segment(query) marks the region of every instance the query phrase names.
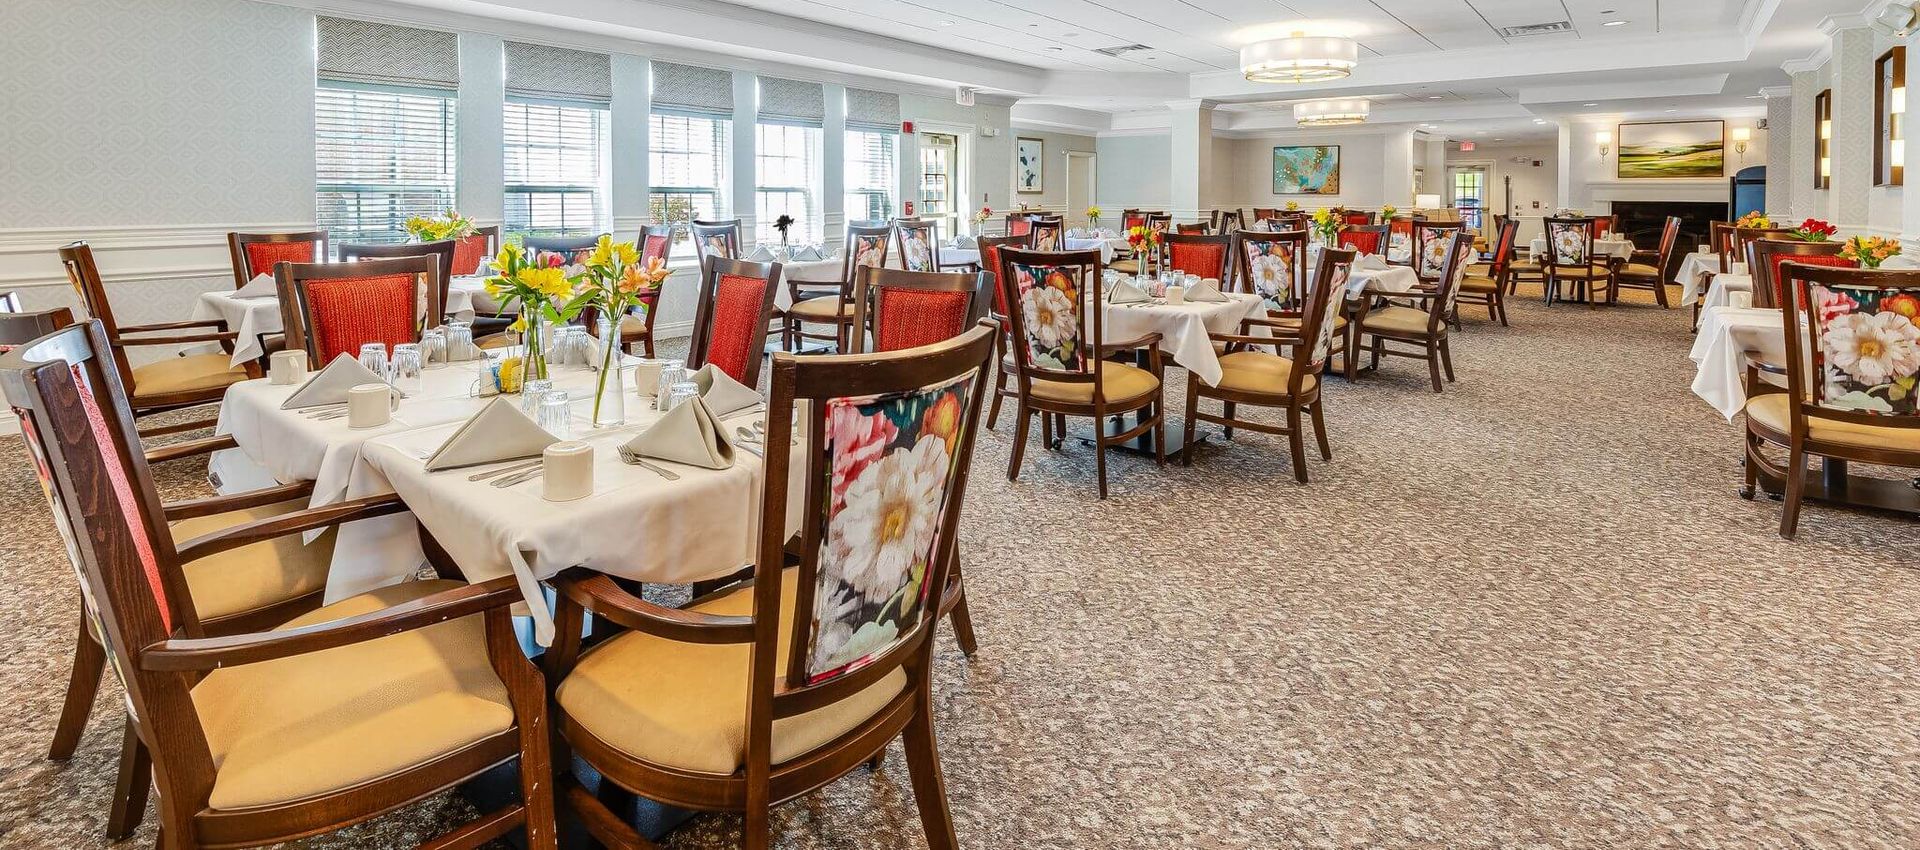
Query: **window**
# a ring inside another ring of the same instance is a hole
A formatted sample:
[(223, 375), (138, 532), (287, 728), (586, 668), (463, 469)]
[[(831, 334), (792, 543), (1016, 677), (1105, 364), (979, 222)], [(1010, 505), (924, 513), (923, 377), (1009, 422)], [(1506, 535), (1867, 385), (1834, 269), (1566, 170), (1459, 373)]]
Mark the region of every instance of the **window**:
[(933, 218), (942, 222), (941, 232), (957, 234), (960, 217), (959, 200), (954, 197), (955, 193), (958, 139), (954, 136), (942, 134), (924, 134), (919, 148), (920, 166), (920, 207), (916, 211), (922, 218)]
[(677, 225), (675, 256), (691, 256), (692, 247), (686, 224), (695, 219), (708, 220), (723, 219), (729, 216), (727, 178), (731, 121), (718, 118), (655, 112), (650, 118), (650, 162), (651, 168), (650, 217), (656, 223)]
[(822, 212), (819, 203), (821, 128), (762, 123), (756, 125), (757, 151), (756, 217), (758, 224), (758, 241), (778, 243), (780, 236), (773, 224), (782, 215), (792, 216), (794, 223), (788, 234), (789, 241), (796, 244), (819, 241)]
[(1906, 96), (1905, 87), (1905, 47), (1895, 46), (1875, 62), (1875, 185), (1899, 186), (1904, 184), (1904, 117)]
[(893, 217), (893, 199), (898, 187), (897, 134), (890, 132), (874, 132), (850, 130), (845, 133), (845, 216), (848, 221), (883, 221)]
[(400, 90), (361, 86), (333, 87), (323, 84), (315, 94), (316, 123), (317, 223), (330, 232), (332, 243), (397, 243), (406, 240), (402, 224), (410, 217), (440, 214), (453, 206), (455, 185), (455, 98), (423, 90)]
[(504, 113), (505, 230), (509, 234), (543, 236), (598, 233), (605, 230), (607, 110), (581, 105), (507, 102)]
[(1467, 228), (1481, 229), (1486, 173), (1484, 168), (1463, 168), (1452, 171), (1454, 204)]
[(1816, 95), (1814, 101), (1814, 115), (1816, 134), (1814, 149), (1814, 184), (1816, 189), (1829, 189), (1831, 182), (1831, 159), (1832, 119), (1831, 90), (1827, 89)]

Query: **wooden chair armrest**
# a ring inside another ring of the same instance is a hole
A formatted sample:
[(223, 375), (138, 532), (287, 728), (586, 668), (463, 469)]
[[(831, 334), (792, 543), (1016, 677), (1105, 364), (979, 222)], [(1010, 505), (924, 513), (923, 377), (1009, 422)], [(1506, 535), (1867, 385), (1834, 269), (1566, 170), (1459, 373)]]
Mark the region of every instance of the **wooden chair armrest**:
[(381, 496), (350, 500), (317, 508), (313, 508), (246, 523), (196, 537), (178, 547), (179, 560), (184, 563), (236, 548), (286, 535), (406, 511), (406, 505), (393, 493)]
[(1269, 318), (1249, 317), (1242, 320), (1242, 327), (1259, 326), (1291, 331), (1297, 330), (1300, 326), (1299, 319), (1304, 317), (1297, 313), (1280, 312), (1283, 317), (1291, 315), (1296, 321), (1290, 322), (1280, 320), (1282, 319)]
[(225, 323), (224, 319), (215, 318), (189, 321), (129, 326), (119, 326), (118, 331), (123, 334), (178, 330), (203, 327), (210, 327), (225, 328)]
[(596, 573), (572, 572), (553, 577), (550, 582), (561, 596), (590, 612), (622, 627), (685, 643), (710, 644), (735, 644), (750, 643), (754, 640), (753, 619), (749, 617), (721, 616), (657, 605), (628, 592), (607, 575)]
[(1297, 345), (1301, 343), (1301, 335), (1297, 333), (1269, 335), (1265, 337), (1246, 334), (1208, 333), (1209, 339), (1213, 341), (1234, 344), (1262, 346), (1278, 345), (1283, 347)]
[(237, 444), (231, 435), (216, 435), (216, 436), (174, 443), (146, 450), (145, 458), (151, 464), (207, 453), (223, 449), (236, 448)]
[(183, 672), (210, 670), (306, 654), (377, 639), (508, 606), (523, 599), (515, 576), (505, 576), (482, 583), (447, 590), (371, 613), (283, 631), (260, 632), (214, 638), (165, 640), (140, 651), (140, 666), (146, 670)]
[(1154, 347), (1156, 351), (1158, 344), (1162, 339), (1162, 335), (1157, 332), (1150, 332), (1137, 338), (1126, 340), (1106, 342), (1101, 345), (1100, 355), (1103, 356), (1121, 351), (1143, 348)]
[(1759, 352), (1748, 350), (1743, 353), (1744, 365), (1750, 370), (1784, 376), (1788, 374), (1786, 367), (1782, 365), (1767, 362), (1759, 358)]
[(164, 504), (163, 511), (169, 521), (174, 521), (281, 503), (292, 499), (311, 496), (312, 482), (301, 481), (234, 494), (173, 502)]
[(180, 344), (232, 341), (238, 340), (238, 334), (230, 331), (190, 334), (178, 334), (169, 336), (132, 339), (121, 338), (112, 343), (115, 348), (123, 348), (135, 346)]

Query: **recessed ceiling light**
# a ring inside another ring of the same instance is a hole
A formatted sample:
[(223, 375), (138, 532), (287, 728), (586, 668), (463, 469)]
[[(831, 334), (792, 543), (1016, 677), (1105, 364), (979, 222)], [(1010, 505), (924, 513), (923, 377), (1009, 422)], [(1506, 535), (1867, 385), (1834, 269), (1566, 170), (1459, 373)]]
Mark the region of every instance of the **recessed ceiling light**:
[(1583, 106), (1586, 107), (1597, 107), (1599, 104), (1590, 102), (1591, 103), (1584, 103)]
[(1443, 96), (1439, 95), (1431, 95), (1427, 96), (1427, 100), (1436, 100), (1443, 99)]
[(1667, 113), (1672, 113), (1677, 112), (1678, 109), (1670, 108), (1663, 110)]
[(1532, 119), (1534, 124), (1545, 124), (1547, 123), (1546, 119), (1541, 118)]
[(953, 26), (956, 22), (952, 20), (942, 20), (938, 22), (938, 25), (944, 27), (949, 26)]
[(1612, 27), (1623, 26), (1632, 22), (1630, 20), (1618, 19), (1605, 22), (1601, 25), (1604, 27)]
[(1504, 138), (1500, 137), (1496, 137), (1492, 140), (1496, 142), (1504, 141)]

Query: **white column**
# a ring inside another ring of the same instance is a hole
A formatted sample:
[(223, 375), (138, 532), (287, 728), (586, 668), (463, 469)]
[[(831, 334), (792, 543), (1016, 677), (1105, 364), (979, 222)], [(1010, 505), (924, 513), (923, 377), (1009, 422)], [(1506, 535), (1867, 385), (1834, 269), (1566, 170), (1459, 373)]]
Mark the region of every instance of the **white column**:
[(731, 178), (731, 196), (732, 216), (741, 219), (743, 249), (757, 242), (757, 225), (756, 202), (757, 171), (756, 164), (757, 80), (754, 74), (747, 72), (733, 72), (734, 109), (732, 123)]
[(609, 115), (609, 184), (612, 224), (617, 237), (633, 236), (650, 221), (650, 63), (643, 57), (615, 54), (611, 56), (612, 100)]
[(1822, 76), (1819, 71), (1806, 70), (1790, 73), (1791, 107), (1794, 116), (1804, 116), (1806, 120), (1793, 122), (1790, 128), (1792, 155), (1788, 176), (1791, 202), (1789, 218), (1798, 220), (1818, 214), (1824, 215), (1824, 194), (1815, 187), (1816, 162), (1815, 155), (1819, 122), (1814, 115), (1814, 101), (1822, 86)]
[(823, 239), (829, 246), (842, 243), (846, 221), (845, 206), (845, 141), (846, 107), (845, 85), (825, 85), (824, 90), (825, 108), (822, 150)]
[(1873, 184), (1874, 127), (1873, 31), (1865, 28), (1838, 29), (1833, 35), (1832, 71), (1833, 137), (1831, 143), (1832, 179), (1829, 193), (1826, 220), (1846, 230), (1858, 229), (1869, 225), (1869, 194)]
[[(1424, 185), (1414, 186), (1415, 192), (1439, 193), (1445, 182), (1446, 156), (1446, 140), (1444, 136), (1429, 135), (1423, 143), (1418, 144), (1416, 154), (1420, 159), (1424, 175)], [(1403, 209), (1412, 209), (1412, 198), (1407, 198), (1402, 202), (1389, 197), (1386, 202)]]
[[(1390, 130), (1385, 136), (1384, 143), (1383, 204), (1388, 204), (1401, 208), (1410, 208), (1414, 198), (1413, 171), (1416, 154), (1414, 137), (1411, 129)], [(1427, 153), (1422, 145), (1421, 156)], [(1427, 167), (1423, 161), (1422, 168)]]
[(1169, 103), (1172, 121), (1171, 144), (1171, 215), (1176, 222), (1206, 221), (1213, 204), (1212, 124), (1214, 103), (1203, 100), (1183, 100)]
[[(913, 202), (918, 210), (921, 171), (918, 150), (917, 134), (901, 133), (898, 138), (897, 150), (898, 192), (890, 216), (903, 216), (906, 202)], [(962, 216), (962, 223), (970, 222), (970, 213)]]
[(1767, 175), (1765, 209), (1771, 214), (1785, 216), (1792, 208), (1793, 188), (1791, 178), (1794, 159), (1811, 155), (1796, 148), (1794, 97), (1792, 86), (1774, 86), (1761, 89), (1760, 93), (1766, 98), (1768, 127), (1765, 131), (1768, 152), (1766, 161)]
[(459, 210), (483, 226), (501, 224), (504, 216), (504, 156), (503, 152), (504, 98), (504, 43), (500, 37), (462, 32), (457, 38), (461, 70), (456, 113), (456, 203)]
[[(1556, 154), (1558, 169), (1556, 177), (1556, 194), (1554, 204), (1555, 209), (1569, 208), (1572, 204), (1572, 195), (1573, 175), (1576, 169), (1573, 153), (1576, 141), (1573, 137), (1575, 129), (1570, 119), (1558, 119), (1556, 123), (1558, 132)], [(1548, 210), (1544, 213), (1551, 214), (1552, 210)], [(1591, 145), (1591, 136), (1587, 142)]]

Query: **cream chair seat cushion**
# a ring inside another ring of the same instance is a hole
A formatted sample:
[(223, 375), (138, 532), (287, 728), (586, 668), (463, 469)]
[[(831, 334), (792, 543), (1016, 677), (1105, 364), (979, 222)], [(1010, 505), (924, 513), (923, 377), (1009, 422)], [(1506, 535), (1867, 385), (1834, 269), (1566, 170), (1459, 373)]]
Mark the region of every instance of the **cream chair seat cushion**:
[[(1151, 372), (1131, 365), (1109, 361), (1100, 364), (1103, 397), (1109, 406), (1122, 406), (1143, 401), (1159, 392), (1161, 383)], [(1093, 400), (1094, 382), (1074, 383), (1036, 379), (1031, 382), (1033, 398), (1047, 401), (1091, 405)]]
[(850, 301), (842, 310), (838, 296), (821, 296), (795, 302), (786, 311), (787, 315), (807, 321), (832, 322), (839, 318), (851, 319), (854, 313), (854, 306)]
[[(299, 656), (215, 670), (191, 690), (216, 770), (209, 806), (228, 811), (302, 800), (388, 777), (511, 729), (514, 721), (506, 690), (488, 662), (481, 617), (472, 616), (400, 634)], [(350, 598), (289, 621), (282, 630), (371, 613), (461, 585), (452, 581), (421, 581), (392, 586)]]
[[(1808, 422), (1810, 438), (1821, 442), (1868, 449), (1888, 449), (1920, 453), (1920, 428), (1885, 427), (1811, 418)], [(1750, 398), (1745, 408), (1747, 416), (1755, 423), (1782, 434), (1791, 434), (1789, 395), (1785, 393), (1771, 393)]]
[(1486, 277), (1469, 275), (1463, 279), (1460, 289), (1462, 293), (1485, 294), (1494, 294), (1500, 289), (1493, 279)]
[[(648, 764), (718, 775), (734, 774), (744, 763), (751, 644), (712, 645), (683, 643), (631, 630), (588, 652), (557, 690), (556, 699), (572, 721), (611, 747)], [(869, 687), (835, 704), (773, 722), (771, 760), (777, 766), (829, 743), (876, 715), (907, 686), (905, 673), (897, 668)], [(775, 671), (786, 670), (798, 571), (791, 567), (783, 573), (780, 636)], [(720, 616), (752, 616), (755, 610), (751, 585), (691, 607), (695, 611)]]
[(1362, 324), (1363, 332), (1379, 332), (1402, 336), (1425, 336), (1428, 331), (1429, 314), (1425, 311), (1397, 305), (1392, 305), (1372, 310), (1366, 315)]
[(230, 354), (216, 353), (169, 358), (133, 368), (131, 372), (135, 394), (147, 396), (218, 389), (249, 378), (244, 369), (230, 365)]
[(1607, 273), (1606, 269), (1597, 268), (1592, 266), (1577, 265), (1573, 266), (1558, 266), (1553, 268), (1552, 272), (1556, 277), (1564, 279), (1587, 279), (1605, 277)]
[(1635, 263), (1628, 263), (1616, 270), (1620, 274), (1638, 277), (1659, 278), (1660, 274), (1659, 269), (1649, 264)]
[(1108, 264), (1106, 268), (1126, 274), (1137, 274), (1140, 268), (1138, 260), (1129, 259), (1127, 260), (1118, 260)]
[[(329, 528), (310, 544), (303, 544), (302, 534), (287, 535), (221, 552), (185, 563), (182, 568), (198, 616), (205, 621), (253, 611), (320, 591), (325, 584), (337, 530)], [(305, 498), (261, 507), (183, 520), (170, 526), (177, 545), (198, 536), (306, 508)]]
[(647, 331), (645, 316), (628, 313), (623, 315), (620, 327), (620, 332), (623, 336), (641, 334)]
[[(1289, 394), (1288, 384), (1293, 368), (1293, 361), (1264, 351), (1240, 351), (1223, 356), (1220, 360), (1223, 375), (1216, 388), (1230, 391), (1285, 396)], [(1318, 378), (1314, 375), (1306, 375), (1302, 382), (1302, 393), (1310, 395), (1317, 386)]]

